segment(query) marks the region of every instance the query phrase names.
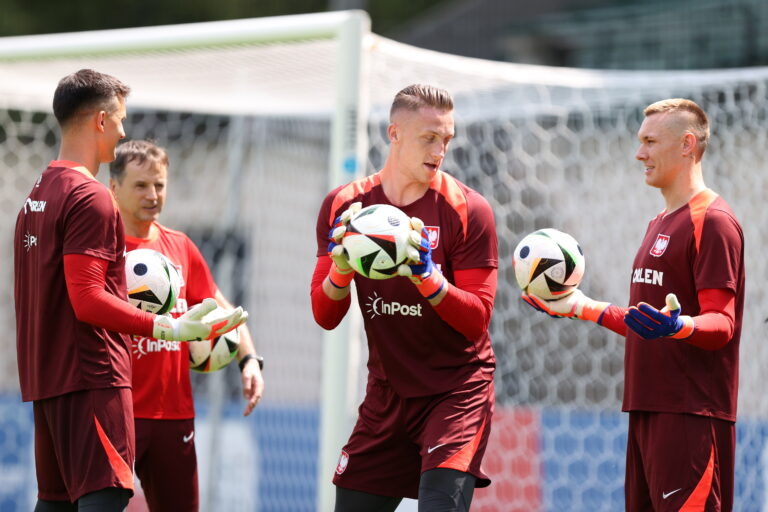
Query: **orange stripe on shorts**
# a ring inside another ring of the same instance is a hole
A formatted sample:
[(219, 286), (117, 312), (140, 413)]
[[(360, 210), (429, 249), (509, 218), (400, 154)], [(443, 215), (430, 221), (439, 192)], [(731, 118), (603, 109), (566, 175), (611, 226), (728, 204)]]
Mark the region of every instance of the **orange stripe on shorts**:
[(438, 466), (436, 467), (453, 469), (464, 472), (467, 471), (480, 443), (485, 428), (487, 417), (483, 422), (480, 428), (472, 440), (468, 443), (460, 450)]
[(98, 418), (94, 415), (95, 424), (101, 443), (107, 455), (109, 462), (118, 478), (120, 484), (123, 488), (133, 490), (134, 488), (134, 481), (132, 471), (122, 457), (115, 448), (107, 436), (99, 422)]
[(702, 512), (705, 510), (706, 502), (711, 490), (714, 470), (714, 445), (711, 449), (710, 457), (706, 468), (701, 478), (693, 491), (685, 503), (680, 509), (680, 512)]

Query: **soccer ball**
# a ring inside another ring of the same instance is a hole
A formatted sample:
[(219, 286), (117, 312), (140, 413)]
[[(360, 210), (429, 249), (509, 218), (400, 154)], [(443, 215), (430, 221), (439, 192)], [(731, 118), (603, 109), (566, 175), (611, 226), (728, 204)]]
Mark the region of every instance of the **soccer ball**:
[(188, 342), (190, 366), (192, 370), (202, 373), (207, 373), (219, 370), (229, 364), (236, 356), (240, 342), (239, 329), (234, 329), (212, 340), (194, 341)]
[(159, 314), (164, 314), (170, 311), (174, 306), (181, 287), (181, 278), (176, 268), (168, 258), (159, 252), (149, 249), (136, 249), (126, 254), (125, 268), (129, 302), (144, 311)]
[(350, 219), (342, 243), (351, 266), (359, 273), (366, 277), (379, 280), (391, 278), (396, 275), (398, 266), (405, 262), (407, 255), (406, 250), (411, 229), (409, 217), (396, 207), (384, 204), (378, 204), (363, 208)]
[(529, 293), (546, 300), (558, 299), (566, 296), (574, 291), (580, 283), (585, 270), (585, 259), (581, 248), (576, 240), (572, 236), (552, 228), (546, 228), (531, 233), (522, 239), (515, 249), (513, 259), (515, 274), (518, 284), (523, 291)]

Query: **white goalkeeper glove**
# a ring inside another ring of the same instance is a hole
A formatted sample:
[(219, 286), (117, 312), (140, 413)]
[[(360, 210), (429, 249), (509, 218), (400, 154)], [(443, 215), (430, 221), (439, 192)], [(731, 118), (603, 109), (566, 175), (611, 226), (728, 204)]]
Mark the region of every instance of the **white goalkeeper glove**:
[(561, 318), (574, 318), (592, 321), (597, 323), (601, 315), (611, 303), (596, 301), (586, 296), (578, 288), (568, 295), (559, 299), (553, 300), (545, 300), (531, 294), (523, 293), (521, 297), (527, 303), (536, 310), (549, 314), (551, 316)]
[(233, 310), (227, 310), (217, 306), (217, 302), (212, 298), (206, 298), (203, 302), (193, 307), (178, 318), (162, 315), (158, 315), (154, 317), (153, 337), (159, 339), (181, 341), (198, 341), (215, 338), (236, 328), (247, 320), (248, 314), (240, 306)]
[(415, 216), (410, 218), (411, 231), (408, 240), (406, 263), (402, 264), (398, 267), (398, 274), (409, 278), (416, 286), (421, 295), (430, 300), (436, 298), (446, 286), (446, 280), (432, 259), (431, 243), (423, 221)]

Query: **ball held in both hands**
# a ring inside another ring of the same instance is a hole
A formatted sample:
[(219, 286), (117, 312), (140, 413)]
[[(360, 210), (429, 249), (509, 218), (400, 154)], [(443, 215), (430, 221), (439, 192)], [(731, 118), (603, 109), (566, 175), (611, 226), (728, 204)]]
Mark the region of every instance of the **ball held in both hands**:
[(345, 250), (336, 257), (345, 257), (348, 265), (361, 275), (368, 278), (379, 280), (392, 278), (398, 274), (398, 267), (407, 260), (411, 228), (409, 217), (399, 209), (389, 204), (374, 204), (359, 210), (349, 218), (339, 242)]

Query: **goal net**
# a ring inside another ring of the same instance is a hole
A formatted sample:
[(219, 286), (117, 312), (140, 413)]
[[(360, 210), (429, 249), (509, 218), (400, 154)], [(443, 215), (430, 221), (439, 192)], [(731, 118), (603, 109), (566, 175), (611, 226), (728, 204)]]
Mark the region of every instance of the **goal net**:
[[(587, 269), (582, 289), (593, 298), (626, 305), (633, 257), (649, 219), (664, 207), (659, 193), (643, 184), (642, 166), (633, 159), (644, 106), (667, 97), (689, 97), (704, 107), (712, 122), (712, 141), (704, 160), (705, 181), (731, 204), (745, 229), (748, 282), (768, 279), (768, 263), (758, 256), (768, 218), (762, 203), (768, 184), (767, 68), (696, 72), (612, 72), (528, 66), (469, 59), (413, 48), (369, 33), (360, 13), (327, 14), (0, 40), (0, 207), (8, 221), (0, 225), (0, 249), (6, 283), (12, 283), (13, 220), (39, 173), (56, 154), (59, 134), (49, 106), (58, 79), (84, 66), (115, 75), (132, 87), (125, 126), (129, 139), (152, 138), (168, 149), (170, 164), (168, 199), (160, 222), (188, 233), (202, 249), (224, 294), (248, 308), (258, 350), (267, 359), (265, 397), (251, 418), (240, 419), (239, 372), (234, 364), (216, 375), (195, 376), (202, 508), (212, 510), (327, 511), (327, 487), (363, 389), (366, 347), (357, 322), (340, 329), (342, 351), (323, 354), (324, 347), (339, 346), (339, 339), (327, 338), (312, 318), (308, 288), (315, 260), (315, 221), (320, 202), (332, 185), (380, 168), (387, 154), (386, 117), (394, 94), (407, 84), (423, 82), (447, 88), (454, 96), (457, 134), (443, 168), (483, 194), (495, 212), (499, 242), (499, 283), (491, 330), (497, 358), (497, 410), (485, 465), (495, 484), (476, 493), (473, 511), (622, 510), (626, 416), (619, 412), (623, 385), (623, 339), (592, 324), (544, 318), (519, 301), (510, 254), (521, 237), (537, 228), (554, 227), (574, 235), (586, 252)], [(763, 342), (766, 298), (761, 286), (748, 286), (743, 325), (735, 508), (760, 511), (767, 505), (768, 403), (762, 393), (761, 369), (768, 358)], [(28, 509), (34, 497), (29, 408), (19, 405), (13, 336), (6, 336), (0, 370), (0, 500)], [(10, 285), (0, 291), (0, 326), (14, 333), (13, 297)], [(335, 438), (319, 434), (338, 415)]]

